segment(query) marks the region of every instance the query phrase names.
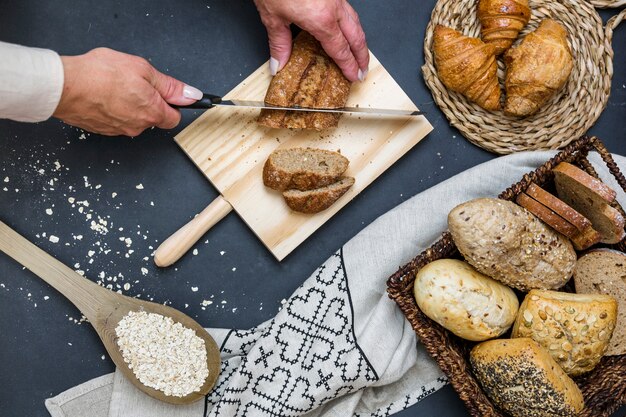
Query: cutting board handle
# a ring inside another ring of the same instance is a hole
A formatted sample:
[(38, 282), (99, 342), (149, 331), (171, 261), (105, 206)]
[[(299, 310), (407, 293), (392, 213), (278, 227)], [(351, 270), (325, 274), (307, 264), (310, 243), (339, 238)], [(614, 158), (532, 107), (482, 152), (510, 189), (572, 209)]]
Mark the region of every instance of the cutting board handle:
[(206, 208), (162, 243), (155, 252), (154, 259), (155, 264), (160, 267), (170, 266), (183, 256), (206, 232), (229, 213), (233, 210), (232, 205), (221, 196), (219, 196), (213, 201)]

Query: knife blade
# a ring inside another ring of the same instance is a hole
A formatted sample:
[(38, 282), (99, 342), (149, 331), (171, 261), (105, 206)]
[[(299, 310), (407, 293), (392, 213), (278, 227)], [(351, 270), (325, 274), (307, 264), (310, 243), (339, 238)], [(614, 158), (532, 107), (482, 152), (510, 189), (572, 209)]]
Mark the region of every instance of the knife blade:
[(291, 111), (323, 112), (330, 113), (357, 113), (379, 115), (402, 116), (419, 116), (424, 114), (423, 112), (416, 110), (384, 109), (365, 107), (353, 107), (331, 108), (291, 107), (285, 107), (269, 105), (261, 101), (239, 100), (235, 99), (231, 100), (224, 100), (220, 96), (204, 93), (203, 98), (187, 106), (172, 106), (181, 109), (209, 109), (217, 106), (249, 108)]

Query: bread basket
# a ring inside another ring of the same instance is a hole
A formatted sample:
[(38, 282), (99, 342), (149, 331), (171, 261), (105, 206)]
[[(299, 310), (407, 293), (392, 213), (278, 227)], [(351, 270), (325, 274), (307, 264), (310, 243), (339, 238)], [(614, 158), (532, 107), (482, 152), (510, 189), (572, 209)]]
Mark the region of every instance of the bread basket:
[[(540, 108), (538, 113), (525, 118), (506, 116), (502, 111), (490, 112), (470, 102), (463, 96), (447, 89), (438, 78), (434, 63), (433, 50), (433, 33), (436, 25), (441, 24), (460, 31), (465, 35), (479, 37), (480, 25), (476, 14), (477, 0), (439, 0), (432, 11), (431, 18), (426, 30), (424, 45), (425, 64), (422, 68), (424, 80), (436, 103), (446, 116), (452, 126), (456, 127), (469, 141), (491, 152), (505, 154), (526, 150), (555, 149), (564, 147), (573, 139), (584, 135), (599, 117), (607, 104), (610, 93), (613, 73), (613, 51), (611, 45), (613, 31), (626, 15), (626, 10), (611, 18), (603, 28), (601, 19), (591, 3), (586, 0), (529, 0), (531, 11), (531, 20), (518, 37), (517, 44), (529, 32), (535, 29), (544, 18), (553, 18), (564, 25), (568, 33), (568, 41), (574, 57), (574, 67), (565, 87)], [(501, 82), (504, 78), (504, 66), (500, 58), (498, 64), (498, 76)]]
[[(441, 258), (456, 258), (460, 257), (449, 232), (445, 232), (439, 240), (400, 269), (387, 280), (387, 294), (395, 301), (411, 324), (421, 342), (446, 375), (472, 416), (503, 416), (502, 412), (497, 409), (485, 394), (472, 373), (469, 362), (469, 351), (476, 344), (457, 337), (424, 315), (417, 306), (413, 294), (413, 285), (417, 271), (428, 263)], [(608, 416), (622, 405), (626, 404), (626, 355), (605, 356), (593, 371), (575, 379), (585, 397), (585, 409), (579, 416), (594, 417)], [(600, 140), (595, 137), (584, 137), (573, 142), (558, 154), (536, 170), (527, 174), (518, 182), (500, 194), (499, 198), (513, 200), (533, 182), (541, 186), (546, 185), (553, 180), (552, 168), (564, 161), (577, 165), (595, 177), (597, 174), (587, 159), (588, 152), (594, 150), (598, 152), (621, 187), (626, 191), (626, 180)], [(622, 251), (626, 251), (626, 239), (612, 247)], [(624, 214), (623, 209), (615, 202), (615, 207)]]
[(597, 8), (616, 8), (621, 7), (626, 5), (626, 0), (589, 0), (591, 4), (592, 4)]

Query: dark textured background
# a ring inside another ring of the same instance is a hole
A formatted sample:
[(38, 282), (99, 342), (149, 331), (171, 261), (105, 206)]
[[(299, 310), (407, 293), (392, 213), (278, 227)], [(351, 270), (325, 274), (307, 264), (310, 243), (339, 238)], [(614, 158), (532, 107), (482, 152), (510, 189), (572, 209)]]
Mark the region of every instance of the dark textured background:
[[(54, 120), (38, 124), (22, 124), (0, 120), (0, 219), (68, 265), (76, 265), (95, 281), (102, 270), (109, 277), (120, 275), (112, 285), (132, 284), (128, 294), (170, 303), (209, 327), (249, 328), (274, 316), (284, 300), (310, 273), (363, 227), (399, 203), (457, 173), (495, 157), (465, 141), (432, 102), (419, 69), (423, 62), (422, 41), (434, 0), (353, 1), (361, 17), (370, 48), (417, 105), (426, 112), (435, 130), (282, 262), (278, 264), (237, 215), (230, 214), (200, 241), (197, 257), (189, 254), (172, 268), (159, 270), (151, 262), (150, 249), (207, 205), (218, 193), (172, 141), (173, 135), (200, 114), (187, 111), (180, 126), (173, 131), (151, 130), (136, 138), (107, 138), (89, 134), (81, 141), (81, 132)], [(0, 5), (0, 40), (57, 50), (60, 54), (79, 54), (100, 45), (148, 57), (156, 67), (207, 92), (225, 94), (268, 58), (266, 34), (251, 1), (118, 1), (24, 0)], [(74, 324), (79, 312), (53, 289), (2, 254), (0, 266), (0, 416), (47, 416), (44, 399), (85, 381), (114, 370), (91, 326)], [(626, 31), (622, 28), (615, 32), (615, 71), (612, 94), (607, 109), (590, 133), (601, 136), (611, 151), (626, 154), (626, 77), (625, 73)], [(462, 416), (468, 415), (452, 389), (447, 387), (399, 415)], [(108, 219), (110, 232), (100, 236), (90, 229), (85, 213)], [(67, 201), (70, 196), (90, 202), (82, 214)], [(128, 249), (119, 237), (132, 237), (133, 243)], [(61, 238), (56, 245), (47, 240), (50, 233)], [(600, 12), (605, 21), (615, 12)], [(110, 250), (109, 254), (97, 251), (99, 246)], [(54, 161), (63, 167), (56, 172)], [(214, 301), (202, 307), (202, 300)], [(82, 234), (82, 241), (71, 237)]]

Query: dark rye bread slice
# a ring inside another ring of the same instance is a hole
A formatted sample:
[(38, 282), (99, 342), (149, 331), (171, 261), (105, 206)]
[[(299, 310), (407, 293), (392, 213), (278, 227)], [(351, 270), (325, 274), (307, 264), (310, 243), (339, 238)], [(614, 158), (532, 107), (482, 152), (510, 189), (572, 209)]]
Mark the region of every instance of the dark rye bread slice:
[(303, 191), (322, 187), (337, 182), (348, 167), (349, 160), (337, 152), (311, 148), (291, 148), (277, 150), (271, 153), (263, 167), (263, 181), (266, 186), (281, 191), (295, 189)]
[(525, 193), (521, 193), (516, 197), (516, 202), (558, 232), (571, 239), (578, 234), (578, 229), (569, 222), (541, 203), (537, 201)]
[(589, 219), (594, 227), (601, 235), (601, 242), (611, 244), (617, 243), (623, 239), (625, 234), (624, 227), (624, 218), (619, 211), (609, 205), (615, 200), (615, 191), (582, 170), (570, 164), (563, 162), (553, 169), (558, 197)]
[(618, 303), (618, 312), (617, 321), (606, 355), (619, 355), (626, 354), (626, 254), (610, 249), (596, 249), (590, 251), (578, 259), (573, 276), (577, 293), (590, 294), (606, 294), (614, 297)]
[(344, 177), (339, 181), (324, 187), (306, 191), (292, 190), (283, 191), (283, 196), (288, 206), (295, 211), (305, 213), (317, 213), (328, 208), (347, 192), (350, 187), (354, 184), (355, 180), (353, 177)]
[[(344, 107), (347, 101), (351, 84), (333, 60), (326, 54), (318, 41), (308, 33), (302, 30), (295, 39), (291, 55), (285, 67), (274, 76), (269, 86), (264, 100), (266, 104), (283, 107), (295, 107), (338, 108)], [(337, 126), (340, 117), (340, 113), (310, 112), (303, 112), (263, 109), (258, 119), (258, 124), (272, 128), (298, 128), (321, 130)]]

